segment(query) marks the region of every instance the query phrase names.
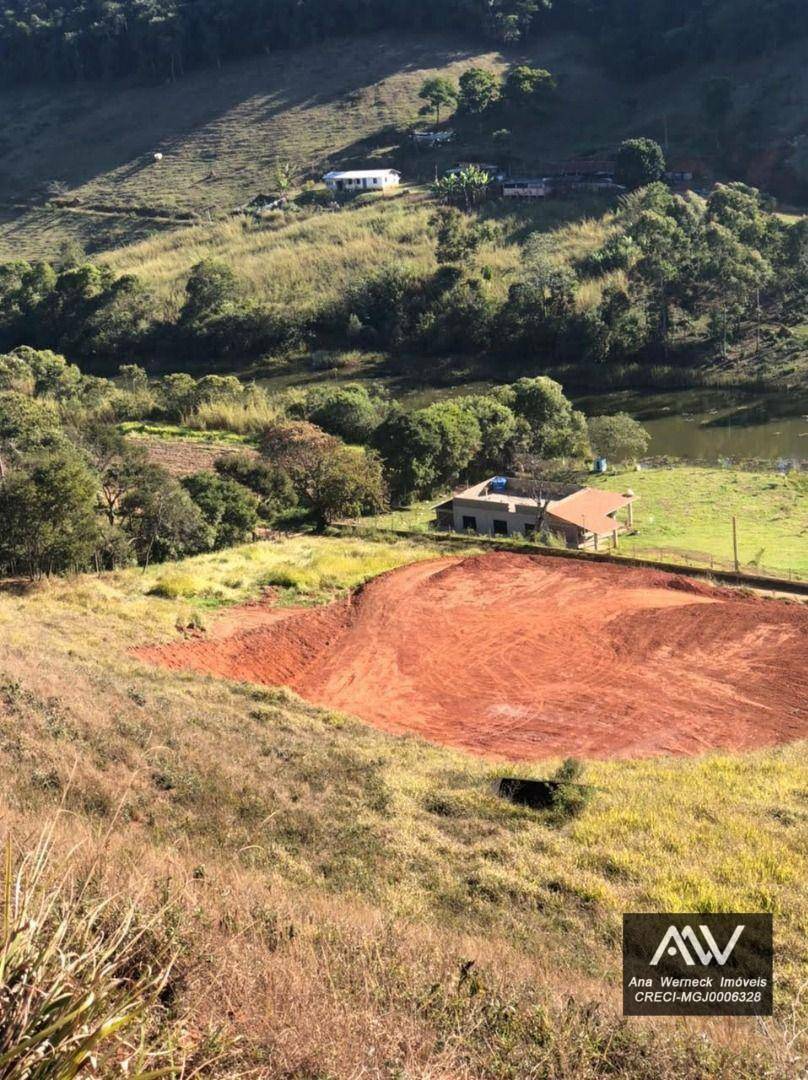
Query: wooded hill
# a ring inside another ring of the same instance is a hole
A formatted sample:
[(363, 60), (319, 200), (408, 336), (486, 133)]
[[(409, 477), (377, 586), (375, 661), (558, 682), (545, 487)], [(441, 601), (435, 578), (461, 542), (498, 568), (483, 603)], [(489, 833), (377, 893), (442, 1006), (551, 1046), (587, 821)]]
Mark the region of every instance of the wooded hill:
[(10, 84), (44, 78), (68, 81), (103, 80), (132, 75), (154, 80), (175, 79), (191, 68), (211, 66), (257, 53), (298, 47), (337, 37), (385, 30), (462, 31), (499, 44), (539, 42), (550, 30), (567, 29), (579, 30), (596, 42), (625, 79), (639, 78), (660, 70), (722, 57), (737, 59), (768, 55), (808, 31), (808, 18), (801, 0), (682, 0), (674, 6), (666, 0), (517, 0), (413, 0), (405, 5), (373, 5), (360, 0), (215, 0), (124, 0), (113, 5), (93, 0), (20, 0), (0, 14), (0, 53), (2, 80)]

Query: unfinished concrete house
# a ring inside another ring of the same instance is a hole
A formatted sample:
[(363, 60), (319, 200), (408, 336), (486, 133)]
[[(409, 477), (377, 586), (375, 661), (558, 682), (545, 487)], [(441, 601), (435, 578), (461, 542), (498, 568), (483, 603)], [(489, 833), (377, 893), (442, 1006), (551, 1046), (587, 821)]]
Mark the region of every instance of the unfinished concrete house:
[[(538, 481), (533, 478), (496, 476), (455, 492), (451, 498), (436, 506), (436, 529), (495, 536), (523, 536), (529, 538), (545, 533), (562, 538), (569, 547), (597, 549), (617, 540), (617, 535), (633, 525), (634, 494), (629, 490), (621, 494), (594, 488)], [(625, 509), (625, 520), (619, 520), (616, 514)]]

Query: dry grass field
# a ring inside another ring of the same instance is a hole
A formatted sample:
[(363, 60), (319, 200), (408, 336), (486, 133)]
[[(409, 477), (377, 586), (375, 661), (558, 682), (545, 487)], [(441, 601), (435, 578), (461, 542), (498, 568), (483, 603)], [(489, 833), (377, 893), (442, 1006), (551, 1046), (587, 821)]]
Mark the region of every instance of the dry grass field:
[[(203, 257), (219, 257), (233, 266), (247, 295), (284, 308), (307, 313), (342, 297), (358, 281), (392, 265), (423, 273), (436, 269), (434, 227), (429, 225), (437, 205), (418, 191), (378, 197), (371, 202), (333, 212), (283, 213), (259, 220), (244, 217), (165, 233), (102, 256), (102, 261), (119, 273), (135, 274), (152, 288), (169, 310), (177, 310), (190, 268)], [(590, 199), (510, 209), (494, 203), (482, 209), (480, 217), (491, 225), (491, 238), (474, 254), (474, 265), (495, 270), (489, 287), (501, 298), (521, 271), (523, 238), (532, 230), (548, 230), (551, 253), (560, 263), (583, 256), (604, 242), (612, 221), (603, 199), (594, 196)], [(581, 288), (580, 301), (585, 307), (596, 302), (608, 278), (590, 280)]]
[[(243, 547), (167, 566), (39, 583), (8, 582), (0, 594), (0, 834), (11, 837), (14, 867), (34, 847), (46, 822), (54, 821), (51, 860), (37, 888), (64, 890), (77, 881), (87, 905), (106, 897), (114, 910), (134, 904), (139, 937), (136, 971), (173, 965), (157, 1001), (117, 1039), (101, 1075), (114, 1076), (125, 1057), (190, 1076), (289, 1078), (594, 1079), (606, 1075), (665, 1080), (795, 1077), (806, 1048), (804, 986), (808, 974), (805, 835), (808, 820), (806, 748), (794, 746), (748, 754), (589, 763), (585, 775), (598, 789), (583, 815), (565, 822), (500, 801), (489, 788), (503, 767), (407, 737), (387, 736), (346, 716), (310, 706), (286, 691), (152, 668), (132, 658), (129, 648), (209, 632), (218, 608), (258, 595), (263, 585), (282, 580), (280, 602), (319, 602), (394, 566), (433, 554), (428, 545), (303, 537)], [(618, 996), (620, 917), (623, 910), (774, 911), (777, 937), (776, 1016), (769, 1020), (622, 1020)], [(557, 761), (518, 769), (540, 777)]]

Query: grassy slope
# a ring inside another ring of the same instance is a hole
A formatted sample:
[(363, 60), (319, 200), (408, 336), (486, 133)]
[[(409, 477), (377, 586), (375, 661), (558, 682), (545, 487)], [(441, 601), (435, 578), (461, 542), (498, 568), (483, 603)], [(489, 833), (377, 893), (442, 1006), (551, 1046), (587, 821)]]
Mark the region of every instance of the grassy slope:
[[(0, 104), (7, 121), (2, 134), (3, 164), (0, 179), (0, 255), (52, 255), (62, 239), (73, 237), (96, 252), (171, 226), (169, 222), (137, 218), (132, 211), (218, 215), (271, 188), (273, 164), (290, 160), (302, 175), (318, 176), (327, 165), (400, 162), (408, 178), (430, 179), (436, 162), (440, 168), (462, 156), (510, 157), (515, 168), (570, 154), (603, 153), (627, 135), (646, 134), (669, 142), (672, 156), (698, 154), (705, 138), (696, 117), (699, 86), (706, 70), (685, 70), (636, 87), (606, 75), (589, 46), (576, 37), (558, 35), (532, 47), (528, 55), (511, 50), (497, 52), (455, 38), (383, 36), (339, 41), (190, 74), (173, 85), (139, 86), (34, 87), (2, 92)], [(460, 124), (457, 143), (434, 156), (396, 148), (419, 110), (418, 90), (424, 78), (439, 71), (454, 77), (473, 64), (501, 72), (509, 64), (526, 60), (549, 68), (559, 77), (560, 102), (550, 114), (509, 121), (514, 136), (504, 152), (477, 123)], [(769, 61), (737, 66), (731, 72), (737, 83), (737, 113), (762, 108), (766, 126), (765, 142), (798, 132), (805, 121), (800, 109), (808, 80), (800, 47), (779, 53), (774, 71)], [(66, 207), (43, 207), (44, 189), (55, 180), (67, 186)], [(151, 157), (158, 150), (165, 156), (158, 166)]]
[[(318, 175), (330, 161), (388, 161), (392, 150), (391, 131), (417, 118), (417, 91), (424, 79), (439, 70), (455, 76), (470, 63), (503, 69), (500, 56), (443, 39), (407, 40), (385, 38), (338, 42), (195, 73), (170, 86), (67, 89), (55, 96), (51, 87), (7, 94), (4, 106), (15, 113), (15, 121), (3, 131), (7, 152), (0, 195), (23, 206), (47, 181), (62, 180), (87, 209), (100, 204), (165, 211), (191, 211), (205, 215), (227, 212), (259, 192), (271, 190), (274, 163), (290, 161), (300, 173)], [(46, 254), (55, 238), (47, 229), (50, 211), (33, 210), (0, 230), (18, 250), (23, 236), (33, 253)], [(98, 230), (102, 247), (110, 221), (90, 215), (71, 224), (61, 211), (58, 228), (87, 241)], [(162, 151), (164, 160), (155, 166), (151, 155)]]
[[(160, 913), (154, 934), (179, 951), (169, 1016), (193, 1043), (210, 1021), (207, 1043), (223, 1053), (216, 1075), (259, 1064), (262, 1076), (428, 1075), (442, 1078), (617, 1075), (664, 1078), (792, 1076), (800, 1043), (786, 1051), (789, 1005), (807, 972), (804, 833), (808, 779), (804, 748), (792, 747), (749, 755), (591, 764), (588, 776), (600, 789), (581, 819), (561, 827), (492, 797), (488, 784), (500, 767), (408, 738), (390, 738), (345, 717), (307, 706), (290, 694), (148, 668), (126, 656), (127, 645), (170, 637), (191, 611), (254, 594), (259, 582), (278, 578), (303, 587), (303, 599), (320, 599), (375, 572), (430, 552), (426, 548), (307, 537), (209, 555), (183, 565), (44, 584), (33, 591), (0, 593), (0, 757), (7, 780), (0, 794), (0, 819), (23, 847), (62, 800), (58, 858), (78, 839), (95, 852), (98, 835), (109, 833), (97, 857), (102, 891), (124, 890)], [(745, 1021), (621, 1023), (616, 1019), (621, 911), (652, 910), (773, 910), (778, 916), (778, 1019), (763, 1032)], [(185, 600), (147, 596), (157, 581), (185, 573)], [(688, 1051), (641, 1049), (650, 1038), (681, 1039)], [(468, 959), (477, 962), (471, 986), (457, 973)], [(698, 1049), (699, 1029), (725, 1050)], [(758, 1054), (779, 1059), (768, 1074)], [(730, 1047), (741, 1059), (720, 1064)], [(519, 770), (542, 776), (550, 765)]]
[[(103, 256), (103, 261), (120, 273), (135, 273), (171, 305), (176, 306), (190, 268), (203, 257), (215, 256), (233, 264), (246, 292), (265, 301), (305, 311), (341, 297), (361, 278), (393, 263), (423, 272), (436, 268), (434, 230), (428, 225), (436, 206), (420, 192), (407, 192), (394, 196), (380, 196), (365, 204), (333, 212), (278, 213), (257, 221), (242, 217), (153, 238)], [(604, 240), (610, 219), (600, 219), (607, 202), (596, 197), (578, 202), (528, 206), (514, 210), (494, 203), (480, 214), (494, 225), (494, 239), (482, 245), (475, 256), (475, 264), (496, 269), (491, 288), (503, 296), (520, 263), (520, 243), (527, 231), (559, 227), (554, 250), (560, 260), (592, 250)], [(592, 282), (583, 289), (582, 301), (589, 303), (598, 296), (598, 286)]]

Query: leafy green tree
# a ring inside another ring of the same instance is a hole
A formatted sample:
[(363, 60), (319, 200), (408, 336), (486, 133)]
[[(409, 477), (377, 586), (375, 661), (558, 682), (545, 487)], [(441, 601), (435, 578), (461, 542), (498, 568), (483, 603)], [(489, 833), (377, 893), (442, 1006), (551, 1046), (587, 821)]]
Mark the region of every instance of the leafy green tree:
[(480, 452), (482, 445), (482, 435), (479, 420), (473, 411), (454, 401), (434, 402), (423, 410), (424, 415), (437, 429), (440, 441), (435, 463), (438, 483), (446, 484), (455, 482), (465, 473), (471, 462)]
[(259, 438), (259, 447), (262, 455), (270, 464), (283, 469), (287, 472), (296, 488), (300, 487), (300, 476), (324, 454), (336, 451), (340, 445), (340, 440), (325, 432), (314, 424), (303, 420), (282, 420), (272, 422), (264, 427)]
[(181, 322), (186, 323), (198, 322), (220, 314), (239, 301), (241, 294), (238, 279), (230, 266), (221, 260), (213, 258), (205, 258), (193, 266), (185, 288), (185, 301), (180, 313)]
[(119, 382), (123, 389), (132, 394), (146, 394), (149, 389), (149, 378), (146, 370), (135, 364), (126, 364), (119, 366), (117, 374)]
[(270, 521), (280, 513), (295, 506), (297, 502), (297, 498), (293, 483), (287, 471), (274, 464), (249, 456), (245, 453), (229, 453), (217, 459), (214, 463), (214, 468), (219, 475), (237, 482), (255, 493), (260, 500), (258, 512), (262, 519)]
[(640, 214), (632, 229), (632, 237), (640, 253), (640, 257), (636, 263), (636, 273), (646, 284), (651, 321), (656, 323), (658, 340), (667, 348), (670, 326), (671, 294), (682, 274), (682, 258), (687, 252), (684, 235), (673, 216), (648, 209)]
[(290, 161), (276, 162), (272, 172), (274, 189), (282, 194), (286, 194), (294, 184), (297, 169)]
[(626, 413), (618, 413), (613, 415), (596, 416), (589, 419), (587, 425), (590, 445), (594, 454), (619, 463), (636, 461), (644, 456), (650, 443), (650, 434), (640, 423)]
[(164, 414), (167, 419), (178, 421), (192, 412), (197, 403), (197, 386), (196, 381), (190, 374), (183, 372), (175, 372), (162, 377), (157, 384), (158, 397)]
[(433, 216), (430, 223), (436, 230), (436, 259), (439, 264), (465, 264), (479, 247), (484, 235), (480, 228), (468, 224), (467, 220), (453, 207), (444, 207)]
[(12, 392), (29, 396), (33, 396), (35, 392), (35, 380), (32, 370), (25, 361), (13, 353), (0, 355), (0, 392)]
[(306, 406), (307, 418), (325, 431), (352, 443), (366, 443), (381, 419), (378, 403), (372, 399), (366, 388), (360, 385), (347, 385), (338, 387), (314, 390)]
[(626, 140), (620, 145), (616, 158), (615, 180), (631, 190), (659, 181), (665, 172), (665, 159), (663, 149), (653, 140), (645, 137)]
[(491, 107), (499, 98), (499, 83), (494, 74), (486, 69), (477, 67), (472, 67), (463, 72), (459, 79), (459, 86), (458, 103), (461, 110), (466, 113), (473, 115), (481, 114)]
[(79, 571), (89, 568), (97, 547), (99, 534), (95, 511), (97, 482), (79, 455), (71, 448), (64, 447), (33, 456), (0, 481), (0, 563), (13, 571), (23, 571), (33, 578), (71, 570)]
[(247, 388), (236, 375), (219, 375), (213, 374), (204, 376), (196, 382), (193, 394), (193, 403), (194, 407), (204, 404), (227, 402), (237, 402), (243, 400)]
[(798, 311), (808, 310), (808, 217), (804, 217), (789, 227), (785, 237), (784, 250), (784, 259), (786, 272), (795, 295), (796, 307)]
[(551, 6), (548, 0), (517, 0), (512, 4), (505, 3), (488, 8), (486, 18), (490, 34), (498, 41), (508, 45), (514, 45), (529, 33), (534, 18), (538, 12)]
[[(435, 295), (420, 318), (412, 341), (418, 352), (428, 355), (454, 353), (477, 354), (486, 350), (489, 346), (492, 319), (495, 311), (495, 302), (490, 292), (479, 278), (463, 275), (455, 265), (441, 268), (435, 276)], [(449, 288), (443, 286), (443, 277), (449, 278)]]
[(513, 284), (509, 289), (507, 302), (502, 309), (494, 333), (495, 339), (502, 343), (501, 347), (517, 356), (526, 356), (541, 363), (557, 359), (561, 356), (564, 339), (574, 318), (578, 281), (573, 270), (541, 251), (530, 255), (522, 280)]
[(596, 315), (596, 340), (593, 344), (593, 354), (596, 360), (607, 360), (618, 357), (632, 355), (639, 351), (649, 338), (649, 329), (645, 313), (639, 304), (633, 302), (631, 297), (626, 289), (616, 285), (609, 285), (603, 292), (600, 305)]
[(158, 397), (156, 388), (152, 386), (146, 371), (137, 365), (121, 365), (118, 369), (116, 381), (120, 396), (115, 406), (118, 415), (122, 418), (131, 420), (146, 417), (156, 410)]
[(519, 65), (510, 70), (506, 77), (503, 90), (503, 96), (510, 105), (521, 108), (534, 108), (546, 105), (552, 100), (557, 90), (556, 80), (549, 71), (527, 65)]
[(82, 383), (82, 373), (76, 365), (69, 364), (64, 357), (50, 350), (39, 350), (26, 346), (20, 346), (13, 351), (12, 356), (24, 362), (34, 379), (34, 394), (39, 397), (50, 397), (56, 400), (66, 400), (79, 395)]
[(155, 327), (155, 299), (134, 275), (124, 275), (107, 283), (83, 322), (64, 342), (63, 347), (72, 355), (79, 355), (94, 364), (116, 362), (120, 356), (139, 348)]
[(777, 257), (783, 238), (783, 227), (769, 208), (764, 207), (762, 194), (755, 188), (740, 182), (717, 184), (707, 200), (704, 222), (708, 226), (713, 223), (726, 227), (739, 241), (756, 249), (765, 257)]
[(124, 436), (116, 426), (100, 420), (82, 418), (80, 424), (69, 433), (73, 442), (80, 447), (98, 479), (98, 507), (105, 518), (109, 529), (117, 525), (122, 502), (127, 492), (137, 486), (144, 471), (149, 470), (148, 453), (144, 447)]
[(411, 330), (416, 310), (423, 300), (423, 282), (409, 269), (397, 262), (385, 267), (349, 288), (342, 314), (346, 325), (354, 315), (361, 326), (360, 335), (371, 338), (365, 343), (372, 345), (381, 343), (393, 348), (399, 347), (406, 338)]
[(140, 473), (137, 484), (125, 493), (120, 506), (120, 519), (137, 555), (138, 560), (144, 567), (155, 561), (179, 558), (210, 549), (216, 536), (187, 491), (163, 469), (154, 465), (147, 465)]
[(427, 107), (435, 112), (435, 123), (440, 124), (440, 115), (441, 109), (450, 109), (458, 100), (458, 91), (453, 82), (444, 76), (435, 76), (425, 80), (419, 92), (419, 97), (427, 103)]
[(458, 399), (458, 405), (473, 414), (479, 426), (481, 435), (480, 446), (476, 456), (470, 466), (482, 473), (501, 471), (509, 467), (519, 430), (516, 416), (511, 408), (491, 395), (472, 395)]
[(200, 511), (211, 532), (211, 547), (218, 549), (239, 544), (252, 536), (258, 521), (259, 497), (246, 487), (234, 480), (209, 471), (203, 471), (182, 479), (182, 485), (189, 494)]
[(381, 461), (374, 452), (339, 445), (334, 449), (322, 450), (309, 458), (305, 466), (298, 473), (299, 493), (302, 501), (311, 511), (317, 525), (321, 528), (338, 519), (379, 512), (385, 508), (387, 499)]
[(494, 393), (497, 398), (512, 409), (516, 416), (526, 422), (528, 437), (524, 448), (532, 455), (545, 459), (568, 457), (585, 457), (589, 451), (585, 416), (575, 409), (566, 397), (560, 384), (546, 376), (522, 378), (511, 384), (497, 389)]
[(0, 392), (0, 460), (5, 462), (21, 455), (58, 444), (62, 438), (62, 431), (55, 405), (50, 401), (31, 398), (26, 394), (10, 391)]
[(468, 211), (484, 197), (491, 183), (491, 179), (488, 173), (474, 165), (469, 165), (461, 170), (438, 179), (433, 185), (433, 191), (438, 198), (451, 205), (462, 206)]
[(702, 284), (698, 305), (707, 312), (713, 337), (721, 343), (722, 355), (726, 355), (729, 340), (738, 330), (744, 317), (759, 306), (759, 294), (772, 280), (773, 268), (764, 256), (752, 246), (744, 243), (727, 227), (713, 221), (707, 228), (706, 240), (707, 254), (704, 261)]
[(373, 444), (382, 459), (388, 484), (392, 495), (398, 501), (405, 502), (414, 497), (425, 496), (433, 491), (439, 479), (442, 433), (436, 417), (425, 410), (419, 410), (411, 413), (394, 412), (377, 428), (373, 438)]

